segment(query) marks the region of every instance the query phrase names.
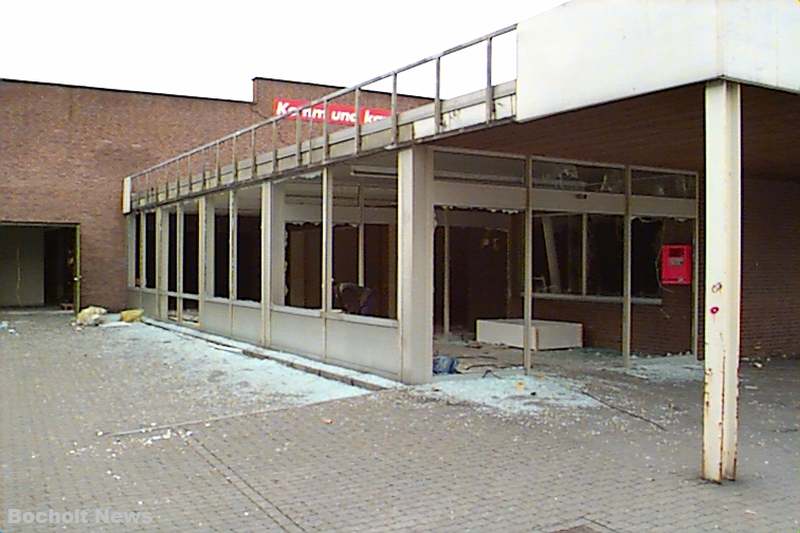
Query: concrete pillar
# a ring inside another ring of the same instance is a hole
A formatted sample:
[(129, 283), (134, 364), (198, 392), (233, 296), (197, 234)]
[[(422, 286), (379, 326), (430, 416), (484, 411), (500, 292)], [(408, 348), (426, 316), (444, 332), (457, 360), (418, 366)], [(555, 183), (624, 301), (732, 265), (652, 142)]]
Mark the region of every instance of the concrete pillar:
[(207, 196), (202, 196), (198, 198), (198, 256), (198, 320), (201, 327), (203, 327), (203, 321), (205, 305), (207, 282), (207, 266), (208, 238), (208, 200)]
[(261, 292), (262, 322), (261, 341), (263, 346), (267, 347), (271, 346), (271, 314), (272, 292), (272, 250), (273, 234), (271, 209), (273, 185), (270, 181), (261, 184), (261, 210), (260, 214), (261, 220)]
[(741, 102), (739, 84), (727, 81), (718, 80), (707, 83), (705, 91), (705, 157), (706, 161), (705, 226), (705, 366), (703, 452), (702, 470), (704, 479), (718, 482), (735, 479), (736, 467), (738, 416), (738, 377), (740, 330), (741, 215)]
[(434, 213), (432, 198), (433, 172), (433, 154), (429, 147), (417, 146), (400, 151), (398, 155), (398, 309), (401, 349), (401, 378), (404, 383), (412, 384), (429, 382), (432, 377), (433, 308), (433, 269)]
[(163, 320), (168, 320), (168, 298), (167, 294), (168, 288), (169, 243), (169, 214), (163, 208), (159, 207), (155, 211), (156, 239), (155, 253), (156, 255), (156, 285), (158, 317)]
[(178, 323), (183, 321), (183, 300), (182, 295), (184, 291), (184, 225), (185, 221), (184, 216), (184, 209), (182, 203), (178, 203), (176, 209), (176, 289), (179, 295), (177, 299), (176, 310)]

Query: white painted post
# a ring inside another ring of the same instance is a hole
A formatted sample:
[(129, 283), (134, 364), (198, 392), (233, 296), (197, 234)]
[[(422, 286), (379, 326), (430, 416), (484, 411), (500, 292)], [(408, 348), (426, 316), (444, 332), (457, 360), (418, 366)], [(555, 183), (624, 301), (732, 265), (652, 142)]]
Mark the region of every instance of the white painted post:
[(228, 192), (228, 207), (229, 237), (228, 242), (229, 248), (228, 252), (229, 256), (228, 265), (229, 272), (228, 279), (229, 284), (228, 299), (229, 327), (229, 331), (232, 335), (234, 324), (234, 313), (233, 302), (237, 300), (237, 247), (238, 233), (237, 229), (238, 225), (238, 207), (235, 189)]
[[(155, 211), (156, 237), (156, 244), (155, 248), (156, 260), (156, 285), (158, 317), (163, 320), (168, 320), (168, 298), (167, 294), (169, 237), (168, 215), (161, 206)], [(166, 217), (167, 223), (163, 223)]]
[(207, 290), (207, 269), (208, 219), (207, 210), (208, 200), (207, 196), (202, 196), (198, 198), (198, 289), (198, 322), (201, 328), (203, 327), (206, 294)]
[(262, 319), (262, 333), (261, 340), (263, 346), (267, 347), (271, 346), (271, 314), (272, 264), (271, 260), (272, 250), (272, 234), (273, 236), (271, 209), (272, 195), (272, 182), (263, 182), (261, 186), (261, 225), (260, 229), (261, 233), (261, 297)]
[(447, 210), (442, 210), (444, 226), (443, 224), (443, 332), (446, 340), (448, 339), (451, 331), (450, 299), (450, 228)]
[(735, 479), (736, 467), (738, 416), (738, 381), (740, 322), (741, 223), (741, 102), (739, 84), (718, 79), (706, 84), (705, 95), (706, 206), (705, 215), (705, 365), (703, 455), (702, 469), (704, 479), (718, 482)]
[(323, 358), (327, 358), (327, 325), (328, 315), (333, 309), (332, 291), (333, 239), (333, 189), (334, 185), (333, 174), (329, 167), (324, 167), (322, 173), (322, 234), (321, 289), (322, 293), (321, 304), (324, 319), (323, 324)]
[(525, 375), (529, 373), (532, 361), (531, 346), (532, 311), (533, 243), (533, 221), (532, 198), (533, 168), (532, 159), (528, 158), (526, 162), (526, 202), (525, 213), (524, 242), (525, 256), (524, 260), (523, 309), (523, 363)]
[(433, 308), (433, 258), (434, 214), (432, 198), (433, 172), (433, 153), (429, 147), (416, 146), (398, 152), (398, 314), (400, 330), (401, 356), (401, 379), (404, 383), (413, 384), (429, 382), (432, 376)]
[(359, 184), (358, 189), (359, 224), (358, 227), (358, 284), (361, 286), (365, 286), (365, 200), (363, 186)]
[(140, 224), (139, 229), (140, 237), (139, 242), (138, 259), (140, 263), (140, 277), (138, 286), (139, 290), (139, 308), (143, 308), (143, 290), (146, 286), (146, 268), (146, 241), (147, 237), (146, 226), (146, 212), (139, 212), (136, 216), (140, 217)]
[(183, 204), (179, 202), (176, 208), (176, 288), (178, 295), (176, 302), (176, 307), (177, 319), (179, 323), (183, 323), (183, 300), (182, 296), (184, 291), (183, 283), (184, 263), (184, 211)]
[(215, 292), (215, 265), (216, 243), (216, 206), (213, 197), (202, 197), (205, 204), (205, 219), (206, 237), (205, 241), (206, 245), (205, 252), (206, 257), (205, 264), (205, 285), (204, 290), (207, 296), (213, 297)]
[(632, 263), (631, 237), (632, 229), (631, 204), (631, 194), (632, 172), (630, 167), (625, 167), (625, 204), (623, 222), (623, 281), (622, 294), (623, 298), (622, 313), (622, 350), (623, 362), (625, 369), (630, 368), (631, 348), (631, 321), (632, 307), (631, 303), (632, 295), (631, 269)]

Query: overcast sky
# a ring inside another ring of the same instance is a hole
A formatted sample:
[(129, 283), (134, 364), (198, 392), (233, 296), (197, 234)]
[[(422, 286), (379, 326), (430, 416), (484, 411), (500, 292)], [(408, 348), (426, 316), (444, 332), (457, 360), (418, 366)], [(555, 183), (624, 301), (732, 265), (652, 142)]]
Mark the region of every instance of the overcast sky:
[[(6, 78), (246, 100), (251, 99), (251, 78), (258, 76), (349, 86), (524, 19), (566, 0), (463, 2), (436, 2), (431, 0), (371, 1), (270, 1), (248, 2), (241, 0), (152, 1), (8, 0), (0, 10), (3, 20), (0, 43), (0, 78)], [(411, 87), (401, 88), (401, 92), (424, 92)], [(514, 65), (496, 65), (499, 72)]]

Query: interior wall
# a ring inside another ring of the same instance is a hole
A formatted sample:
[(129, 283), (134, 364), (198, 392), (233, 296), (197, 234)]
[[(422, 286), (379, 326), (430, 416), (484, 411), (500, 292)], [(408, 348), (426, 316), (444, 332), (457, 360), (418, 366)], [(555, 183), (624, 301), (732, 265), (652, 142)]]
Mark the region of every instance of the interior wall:
[[(691, 285), (665, 287), (662, 291), (661, 304), (632, 304), (632, 351), (653, 354), (680, 353), (691, 350), (691, 324), (692, 302)], [(534, 298), (533, 303), (533, 318), (538, 319), (580, 322), (583, 326), (585, 346), (621, 350), (622, 303)], [(521, 254), (524, 249), (522, 217), (514, 217), (513, 252), (517, 259), (511, 263), (515, 270), (511, 278), (513, 282), (513, 294), (522, 295)], [(664, 244), (692, 244), (692, 223), (667, 220), (664, 225)], [(516, 297), (512, 316), (521, 317), (523, 298)]]
[(6, 226), (0, 226), (0, 290), (0, 306), (36, 306), (44, 304), (44, 228), (40, 227)]

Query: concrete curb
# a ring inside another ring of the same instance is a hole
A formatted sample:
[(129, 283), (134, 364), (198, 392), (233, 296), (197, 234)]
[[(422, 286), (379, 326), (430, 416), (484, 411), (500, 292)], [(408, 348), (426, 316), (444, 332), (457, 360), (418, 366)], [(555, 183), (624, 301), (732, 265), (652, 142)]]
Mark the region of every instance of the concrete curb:
[(372, 391), (389, 390), (404, 387), (401, 383), (395, 382), (378, 376), (343, 368), (306, 358), (302, 356), (262, 348), (252, 344), (196, 330), (191, 328), (144, 317), (141, 321), (147, 325), (190, 336), (218, 345), (241, 350), (244, 355), (254, 358), (270, 360), (291, 368), (349, 385)]

